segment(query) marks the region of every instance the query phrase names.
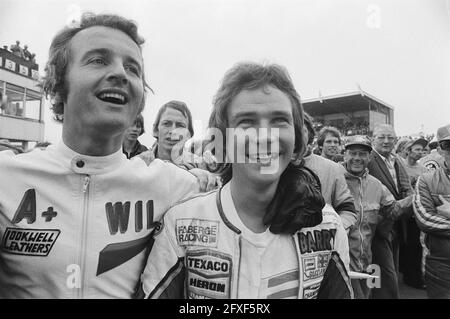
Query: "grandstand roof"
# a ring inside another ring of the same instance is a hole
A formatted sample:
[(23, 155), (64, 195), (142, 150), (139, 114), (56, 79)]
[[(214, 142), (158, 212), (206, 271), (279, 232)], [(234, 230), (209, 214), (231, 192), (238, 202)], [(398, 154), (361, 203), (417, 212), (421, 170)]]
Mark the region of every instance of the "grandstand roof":
[(304, 110), (312, 116), (318, 116), (336, 113), (349, 113), (369, 109), (370, 102), (380, 104), (394, 111), (394, 107), (362, 90), (361, 90), (354, 92), (310, 99), (307, 99), (302, 102)]

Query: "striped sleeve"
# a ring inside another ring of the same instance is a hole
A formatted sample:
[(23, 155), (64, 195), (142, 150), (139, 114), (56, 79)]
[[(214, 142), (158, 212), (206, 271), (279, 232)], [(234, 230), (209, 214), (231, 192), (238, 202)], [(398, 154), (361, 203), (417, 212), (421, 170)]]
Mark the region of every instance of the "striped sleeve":
[(343, 172), (346, 169), (340, 168), (336, 173), (335, 184), (333, 188), (332, 200), (332, 204), (335, 209), (341, 218), (343, 223), (344, 228), (347, 229), (352, 226), (356, 224), (357, 220), (357, 215), (354, 203), (354, 199), (349, 189)]
[(418, 227), (424, 232), (440, 234), (445, 234), (450, 235), (450, 219), (447, 217), (439, 214), (432, 198), (431, 191), (423, 175), (419, 177), (419, 178), (416, 184), (416, 194), (414, 200), (414, 212), (416, 219)]

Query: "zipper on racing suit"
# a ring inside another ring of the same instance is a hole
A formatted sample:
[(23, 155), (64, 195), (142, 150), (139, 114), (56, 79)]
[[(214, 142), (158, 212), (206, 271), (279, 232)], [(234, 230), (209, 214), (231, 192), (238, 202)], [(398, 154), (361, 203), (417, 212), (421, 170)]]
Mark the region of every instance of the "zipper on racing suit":
[(238, 299), (239, 297), (239, 290), (240, 276), (241, 270), (242, 252), (242, 236), (240, 235), (238, 235), (237, 245), (238, 247), (238, 257), (239, 259), (237, 265), (238, 263), (238, 267), (236, 277), (237, 278), (236, 283), (235, 291), (236, 291), (235, 297), (232, 296), (232, 300), (233, 298)]
[(85, 175), (84, 182), (82, 190), (83, 196), (83, 204), (82, 221), (81, 232), (80, 253), (79, 258), (80, 274), (81, 278), (80, 279), (81, 286), (78, 290), (78, 298), (84, 298), (86, 275), (85, 277), (86, 269), (86, 257), (87, 233), (88, 217), (89, 195), (89, 187), (91, 178), (90, 175)]

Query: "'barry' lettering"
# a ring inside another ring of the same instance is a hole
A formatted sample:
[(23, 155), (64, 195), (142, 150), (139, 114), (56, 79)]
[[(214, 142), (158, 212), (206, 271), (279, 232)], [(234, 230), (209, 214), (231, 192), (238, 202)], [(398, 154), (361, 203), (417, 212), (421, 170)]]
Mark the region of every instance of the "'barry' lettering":
[(333, 249), (333, 242), (335, 237), (336, 231), (335, 229), (324, 229), (322, 230), (315, 230), (313, 237), (313, 233), (309, 231), (305, 233), (300, 232), (298, 235), (299, 243), (300, 250), (302, 254), (314, 252), (318, 251), (331, 250)]

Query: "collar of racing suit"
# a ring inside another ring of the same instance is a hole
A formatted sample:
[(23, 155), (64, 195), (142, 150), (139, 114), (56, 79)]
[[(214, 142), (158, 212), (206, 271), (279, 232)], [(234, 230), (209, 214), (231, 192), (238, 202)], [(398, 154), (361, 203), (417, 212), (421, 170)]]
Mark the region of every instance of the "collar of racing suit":
[(106, 156), (91, 156), (79, 154), (71, 149), (61, 140), (59, 143), (54, 146), (50, 145), (48, 151), (52, 152), (61, 164), (66, 167), (70, 167), (70, 169), (76, 173), (91, 175), (102, 174), (110, 172), (116, 169), (126, 161), (126, 157), (122, 152), (121, 148), (114, 153)]

